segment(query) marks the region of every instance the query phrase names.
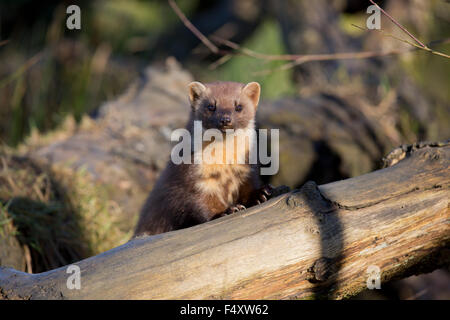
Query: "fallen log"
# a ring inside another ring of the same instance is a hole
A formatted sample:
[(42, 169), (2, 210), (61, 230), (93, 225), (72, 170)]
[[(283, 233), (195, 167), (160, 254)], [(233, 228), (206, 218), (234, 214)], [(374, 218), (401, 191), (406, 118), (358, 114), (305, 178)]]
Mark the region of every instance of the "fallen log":
[(310, 181), (300, 189), (284, 194), (256, 207), (194, 227), (149, 237), (136, 238), (121, 246), (77, 263), (81, 271), (81, 289), (68, 289), (67, 280), (70, 275), (65, 267), (38, 274), (28, 274), (8, 268), (0, 268), (0, 298), (11, 299), (273, 299), (300, 298), (343, 298), (352, 296), (366, 288), (368, 267), (375, 266), (380, 269), (381, 286), (386, 281), (433, 270), (450, 264), (450, 143), (422, 144), (397, 148), (385, 159), (388, 167), (362, 176), (318, 186)]

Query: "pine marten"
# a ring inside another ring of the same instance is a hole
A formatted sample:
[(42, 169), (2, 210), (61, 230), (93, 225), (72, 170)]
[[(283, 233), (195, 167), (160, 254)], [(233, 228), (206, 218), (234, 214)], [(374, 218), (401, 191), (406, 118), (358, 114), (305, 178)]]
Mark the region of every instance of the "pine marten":
[(219, 129), (225, 139), (221, 142), (214, 140), (203, 142), (201, 152), (196, 151), (192, 148), (189, 156), (193, 159), (202, 155), (208, 145), (215, 144), (216, 150), (224, 150), (222, 154), (211, 152), (212, 156), (218, 156), (225, 159), (230, 150), (225, 151), (226, 139), (231, 139), (225, 134), (227, 129), (235, 129), (236, 134), (249, 133), (247, 142), (244, 147), (234, 149), (232, 155), (228, 154), (234, 160), (221, 164), (201, 163), (187, 163), (175, 164), (170, 160), (155, 185), (144, 205), (135, 232), (135, 236), (156, 234), (193, 226), (238, 211), (265, 201), (270, 197), (272, 190), (271, 185), (263, 185), (260, 176), (258, 163), (249, 164), (249, 151), (256, 143), (256, 134), (251, 135), (255, 128), (255, 116), (260, 96), (260, 85), (254, 81), (246, 85), (234, 82), (217, 82), (205, 84), (198, 82), (193, 82), (188, 85), (191, 110), (190, 117), (186, 127), (190, 134), (194, 134), (194, 121), (201, 121), (202, 131), (209, 129)]

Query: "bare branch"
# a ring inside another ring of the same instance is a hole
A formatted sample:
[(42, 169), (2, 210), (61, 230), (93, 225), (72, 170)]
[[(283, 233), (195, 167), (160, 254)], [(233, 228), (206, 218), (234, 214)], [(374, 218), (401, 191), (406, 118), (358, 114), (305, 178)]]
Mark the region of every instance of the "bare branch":
[[(401, 50), (395, 49), (381, 52), (377, 51), (354, 52), (342, 53), (316, 54), (305, 55), (289, 54), (274, 55), (257, 52), (242, 46), (232, 41), (215, 36), (211, 36), (212, 41), (225, 46), (244, 55), (255, 58), (270, 61), (291, 61), (277, 68), (259, 71), (254, 73), (260, 75), (272, 73), (272, 72), (286, 70), (305, 63), (315, 61), (329, 61), (340, 60), (363, 59), (382, 57), (407, 53), (412, 51), (411, 49), (407, 50)], [(185, 16), (173, 0), (168, 0), (172, 8), (188, 29), (215, 54), (223, 54), (223, 56), (208, 67), (214, 69), (230, 60), (230, 58), (237, 53), (221, 50), (197, 29)], [(387, 34), (386, 35), (415, 47), (417, 49), (421, 49), (446, 58), (450, 58), (449, 55), (433, 50), (421, 42), (411, 34), (392, 17), (371, 0), (371, 2), (375, 5), (398, 26), (411, 37), (421, 45), (418, 45), (410, 41)], [(352, 25), (363, 30), (368, 30), (355, 25)], [(435, 43), (443, 41), (435, 41)]]
[(426, 46), (424, 47), (402, 38), (393, 35), (388, 33), (381, 29), (374, 29), (372, 30), (358, 26), (354, 24), (351, 25), (365, 31), (377, 31), (381, 33), (385, 36), (390, 37), (396, 40), (403, 42), (416, 48), (417, 49), (423, 50), (439, 56), (441, 56), (450, 59), (450, 55), (431, 49), (429, 46), (438, 44), (439, 43), (447, 43), (450, 39), (450, 38), (443, 39), (441, 40), (433, 41)]
[(277, 55), (273, 55), (257, 52), (241, 46), (238, 44), (229, 40), (221, 38), (217, 36), (211, 36), (212, 40), (216, 42), (226, 46), (236, 51), (238, 51), (245, 55), (259, 59), (268, 60), (279, 60), (277, 61), (286, 60), (295, 60), (305, 56), (303, 55), (287, 54)]
[(404, 27), (390, 15), (384, 10), (376, 3), (372, 0), (368, 0), (374, 5), (385, 15), (396, 25), (409, 36), (421, 46), (422, 48), (426, 49), (429, 48), (425, 45), (413, 35)]
[(216, 54), (219, 53), (219, 49), (204, 35), (190, 22), (177, 5), (173, 0), (168, 0), (169, 4), (177, 15), (188, 29), (214, 53)]
[(280, 71), (287, 70), (296, 66), (303, 64), (307, 62), (316, 61), (325, 61), (344, 60), (361, 59), (365, 59), (392, 55), (403, 54), (412, 50), (388, 50), (390, 51), (380, 52), (373, 51), (359, 52), (340, 53), (330, 54), (325, 54), (309, 55), (299, 56), (299, 58), (293, 61), (287, 63), (277, 68), (264, 70), (253, 73), (259, 75), (264, 75), (269, 74), (276, 71)]

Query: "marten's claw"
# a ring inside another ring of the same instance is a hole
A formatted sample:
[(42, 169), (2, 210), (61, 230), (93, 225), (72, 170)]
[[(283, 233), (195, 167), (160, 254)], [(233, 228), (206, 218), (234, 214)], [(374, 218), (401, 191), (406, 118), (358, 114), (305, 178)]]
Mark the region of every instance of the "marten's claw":
[(231, 214), (239, 211), (247, 209), (246, 208), (246, 207), (240, 204), (236, 204), (238, 205), (231, 207), (227, 210), (227, 214)]
[(274, 189), (272, 185), (268, 184), (264, 186), (261, 191), (262, 191), (262, 193), (266, 195), (268, 197), (270, 197), (272, 195), (273, 189)]
[(235, 207), (237, 207), (239, 211), (242, 210), (246, 210), (246, 207), (243, 205), (239, 204)]
[(272, 194), (273, 188), (269, 183), (262, 188), (260, 189), (260, 193), (257, 200), (256, 199), (257, 204), (260, 204), (265, 202), (270, 198)]

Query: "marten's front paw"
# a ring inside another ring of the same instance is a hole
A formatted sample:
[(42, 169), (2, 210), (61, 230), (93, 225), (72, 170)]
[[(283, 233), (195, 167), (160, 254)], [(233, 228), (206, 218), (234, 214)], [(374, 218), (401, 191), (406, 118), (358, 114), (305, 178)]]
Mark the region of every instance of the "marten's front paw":
[(267, 200), (271, 198), (273, 190), (274, 189), (272, 185), (268, 184), (264, 186), (258, 191), (256, 202), (258, 204), (260, 204), (267, 201)]
[(247, 209), (246, 208), (246, 207), (240, 204), (238, 204), (234, 206), (227, 209), (226, 214), (231, 214), (239, 211)]

